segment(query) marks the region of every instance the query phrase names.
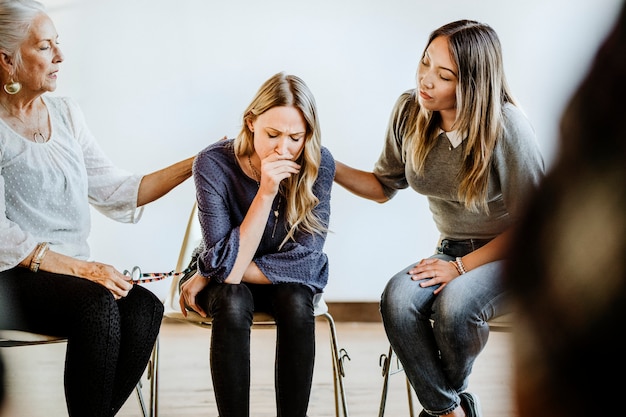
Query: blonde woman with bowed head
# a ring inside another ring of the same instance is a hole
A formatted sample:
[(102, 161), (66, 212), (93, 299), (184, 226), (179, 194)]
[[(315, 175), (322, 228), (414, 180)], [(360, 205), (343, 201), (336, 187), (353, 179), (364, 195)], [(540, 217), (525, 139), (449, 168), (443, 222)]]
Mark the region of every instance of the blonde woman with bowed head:
[(199, 271), (181, 285), (180, 308), (194, 310), (203, 316), (212, 316), (210, 363), (219, 417), (246, 417), (250, 415), (250, 331), (254, 311), (268, 312), (275, 317), (277, 328), (275, 364), (275, 394), (278, 417), (305, 417), (309, 403), (315, 354), (315, 332), (314, 301), (323, 291), (328, 279), (328, 257), (323, 251), (329, 222), (331, 189), (336, 165), (329, 151), (321, 145), (321, 134), (314, 97), (305, 83), (297, 76), (278, 73), (263, 84), (243, 114), (241, 131), (236, 138), (217, 141), (198, 154), (193, 171), (203, 243), (197, 250)]
[(401, 362), (423, 408), (420, 416), (473, 417), (482, 416), (478, 396), (466, 391), (473, 363), (486, 344), (489, 334), (487, 321), (508, 311), (501, 271), (512, 230), (523, 212), (526, 201), (542, 180), (544, 168), (533, 129), (513, 98), (505, 79), (500, 42), (495, 31), (486, 24), (468, 20), (448, 23), (431, 33), (418, 65), (416, 87), (400, 95), (392, 111), (382, 152), (372, 172), (360, 171), (337, 161), (335, 181), (356, 195), (382, 203), (391, 199), (398, 190), (410, 187), (427, 198), (440, 238), (434, 254), (409, 265), (390, 278), (382, 295), (380, 307), (386, 334)]
[(0, 290), (2, 299), (11, 303), (12, 309), (3, 309), (3, 327), (68, 338), (65, 368), (65, 394), (69, 417), (109, 417), (115, 415), (125, 402), (143, 374), (160, 328), (164, 305), (150, 290), (132, 284), (125, 275), (110, 265), (90, 260), (88, 240), (90, 229), (90, 205), (105, 215), (120, 222), (135, 223), (140, 219), (144, 205), (157, 199), (191, 176), (193, 157), (148, 175), (136, 175), (116, 167), (102, 151), (88, 127), (77, 103), (66, 97), (48, 97), (46, 93), (55, 91), (63, 57), (54, 25), (41, 3), (31, 0), (0, 0), (0, 94)]

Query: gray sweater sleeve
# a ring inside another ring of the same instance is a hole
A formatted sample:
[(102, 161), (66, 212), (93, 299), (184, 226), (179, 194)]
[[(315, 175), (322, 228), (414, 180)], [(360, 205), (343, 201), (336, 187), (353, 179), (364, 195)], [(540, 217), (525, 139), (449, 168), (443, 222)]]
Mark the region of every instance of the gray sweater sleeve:
[(409, 107), (415, 99), (411, 89), (401, 95), (396, 102), (391, 113), (387, 127), (384, 145), (380, 156), (374, 167), (373, 173), (382, 184), (384, 193), (388, 198), (392, 198), (396, 194), (398, 190), (408, 188), (408, 183), (405, 171), (405, 153), (403, 147), (406, 120)]

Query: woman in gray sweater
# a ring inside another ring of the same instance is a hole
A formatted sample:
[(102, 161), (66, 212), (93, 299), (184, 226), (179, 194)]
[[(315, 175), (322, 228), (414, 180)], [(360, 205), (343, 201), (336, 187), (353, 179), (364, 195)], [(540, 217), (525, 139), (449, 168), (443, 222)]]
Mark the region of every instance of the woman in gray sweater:
[(538, 185), (543, 175), (543, 163), (532, 128), (510, 93), (503, 70), (501, 47), (496, 33), (487, 25), (472, 21), (462, 20), (445, 25), (431, 33), (418, 67), (416, 88), (401, 94), (393, 109), (382, 152), (372, 172), (361, 171), (336, 161), (335, 181), (356, 195), (382, 203), (391, 199), (398, 190), (409, 187), (426, 196), (440, 236), (435, 255), (411, 264), (390, 279), (381, 297), (381, 312), (386, 333), (424, 409), (420, 416), (481, 416), (477, 396), (465, 391), (474, 361), (485, 345), (489, 334), (487, 321), (506, 312), (501, 272), (512, 229), (522, 213), (528, 197)]

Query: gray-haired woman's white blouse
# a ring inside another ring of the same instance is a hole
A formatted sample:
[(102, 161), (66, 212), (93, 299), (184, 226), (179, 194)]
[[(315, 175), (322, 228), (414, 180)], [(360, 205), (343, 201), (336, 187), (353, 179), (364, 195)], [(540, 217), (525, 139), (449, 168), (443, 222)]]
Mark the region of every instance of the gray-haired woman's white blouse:
[(19, 135), (0, 119), (0, 271), (9, 269), (17, 265), (42, 241), (50, 242), (52, 250), (80, 259), (89, 259), (90, 251), (87, 241), (91, 225), (89, 204), (108, 217), (120, 222), (135, 223), (141, 216), (142, 210), (136, 207), (139, 186), (142, 176), (117, 168), (103, 152), (86, 125), (82, 112), (75, 101), (67, 98), (43, 97), (49, 112), (51, 124), (51, 137), (47, 143), (36, 143)]

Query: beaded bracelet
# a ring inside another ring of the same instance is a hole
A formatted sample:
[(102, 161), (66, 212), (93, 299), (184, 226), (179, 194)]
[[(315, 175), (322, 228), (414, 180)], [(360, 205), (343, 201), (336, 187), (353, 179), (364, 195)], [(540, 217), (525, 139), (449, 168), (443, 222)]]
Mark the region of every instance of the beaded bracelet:
[(456, 267), (457, 265), (457, 270), (461, 273), (459, 274), (464, 274), (467, 272), (462, 261), (462, 258), (460, 257), (456, 257), (455, 262)]
[(30, 263), (29, 268), (32, 272), (38, 272), (41, 263), (43, 259), (49, 248), (49, 242), (42, 242), (38, 244), (38, 245), (32, 258)]

